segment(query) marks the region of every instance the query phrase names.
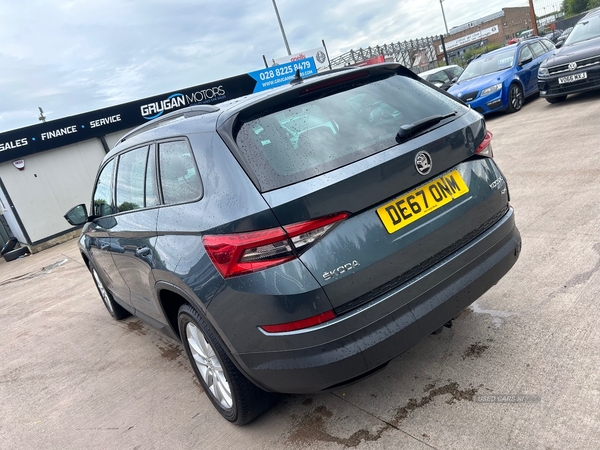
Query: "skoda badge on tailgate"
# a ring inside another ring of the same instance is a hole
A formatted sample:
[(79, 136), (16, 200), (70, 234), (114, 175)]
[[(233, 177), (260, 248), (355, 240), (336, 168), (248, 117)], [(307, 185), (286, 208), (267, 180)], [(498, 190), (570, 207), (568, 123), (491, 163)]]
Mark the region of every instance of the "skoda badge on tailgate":
[(430, 155), (425, 151), (419, 151), (415, 158), (415, 166), (420, 175), (427, 175), (431, 171), (432, 165), (432, 159)]

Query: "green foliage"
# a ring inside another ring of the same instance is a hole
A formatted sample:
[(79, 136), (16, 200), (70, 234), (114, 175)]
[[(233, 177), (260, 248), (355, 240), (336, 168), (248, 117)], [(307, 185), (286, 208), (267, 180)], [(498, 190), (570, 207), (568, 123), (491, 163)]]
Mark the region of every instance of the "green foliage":
[(135, 210), (140, 208), (140, 206), (136, 204), (131, 202), (125, 201), (121, 205), (120, 204), (118, 208), (120, 212)]
[(501, 44), (497, 43), (493, 43), (487, 45), (483, 47), (472, 48), (466, 51), (463, 57), (465, 61), (469, 61), (476, 56), (481, 54), (486, 53), (499, 48), (501, 47)]
[(583, 12), (589, 9), (600, 5), (600, 0), (563, 0), (563, 10), (567, 16), (572, 16)]

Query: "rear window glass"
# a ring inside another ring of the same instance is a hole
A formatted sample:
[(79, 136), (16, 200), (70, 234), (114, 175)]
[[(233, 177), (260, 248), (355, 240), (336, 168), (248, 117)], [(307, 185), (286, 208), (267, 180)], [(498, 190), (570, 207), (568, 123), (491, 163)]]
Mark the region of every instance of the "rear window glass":
[(464, 109), (462, 105), (415, 80), (402, 76), (394, 76), (389, 78), (293, 106), (243, 123), (237, 135), (236, 140), (244, 161), (256, 175), (260, 190), (264, 192), (311, 178), (351, 163), (396, 145), (395, 137), (402, 125), (409, 124), (434, 115), (442, 115)]

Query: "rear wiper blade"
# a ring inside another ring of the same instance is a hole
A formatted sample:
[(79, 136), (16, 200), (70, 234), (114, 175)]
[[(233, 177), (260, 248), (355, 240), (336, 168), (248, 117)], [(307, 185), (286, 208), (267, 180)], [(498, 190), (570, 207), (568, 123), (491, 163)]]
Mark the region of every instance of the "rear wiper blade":
[(413, 123), (407, 124), (402, 125), (396, 136), (396, 141), (399, 143), (406, 141), (408, 138), (421, 131), (429, 128), (447, 118), (454, 116), (459, 112), (455, 111), (444, 115), (434, 115), (420, 120)]

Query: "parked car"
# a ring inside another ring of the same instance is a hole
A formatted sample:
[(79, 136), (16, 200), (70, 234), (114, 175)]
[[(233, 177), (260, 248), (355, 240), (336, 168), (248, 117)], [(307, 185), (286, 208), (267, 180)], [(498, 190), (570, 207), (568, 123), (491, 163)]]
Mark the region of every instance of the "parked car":
[(535, 31), (532, 29), (527, 29), (529, 30), (522, 31), (518, 36), (520, 40), (524, 40), (532, 38), (536, 36)]
[(556, 29), (544, 35), (545, 38), (550, 40), (556, 45), (557, 42), (560, 37), (563, 33), (563, 31), (564, 30)]
[(567, 95), (600, 88), (600, 8), (589, 13), (576, 24), (565, 42), (564, 46), (554, 53), (552, 57), (542, 63), (538, 73), (538, 85), (541, 97), (545, 98), (550, 103), (559, 103), (566, 99)]
[(271, 407), (275, 393), (316, 393), (336, 389), (375, 372), (430, 333), (436, 332), (501, 279), (518, 259), (521, 245), (506, 181), (492, 157), (491, 136), (482, 117), (453, 97), (434, 88), (411, 71), (398, 64), (383, 64), (293, 80), (292, 84), (214, 106), (198, 105), (175, 111), (130, 132), (102, 159), (88, 211), (84, 203), (73, 208), (65, 216), (72, 225), (84, 225), (78, 247), (109, 313), (118, 320), (132, 313), (181, 343), (200, 382), (216, 409), (229, 421), (243, 425)]
[(505, 111), (512, 113), (520, 110), (524, 103), (525, 98), (538, 93), (537, 74), (538, 68), (542, 61), (550, 56), (555, 48), (552, 42), (544, 38), (533, 38), (480, 55), (467, 66), (457, 82), (448, 91), (471, 106), (475, 110), (484, 115), (495, 111)]
[(573, 29), (573, 27), (570, 27), (563, 31), (563, 32), (557, 39), (555, 44), (557, 48), (561, 48), (568, 37), (570, 33)]
[(457, 65), (449, 65), (436, 68), (417, 74), (422, 78), (440, 88), (446, 90), (455, 83), (458, 78), (463, 73), (463, 68)]

